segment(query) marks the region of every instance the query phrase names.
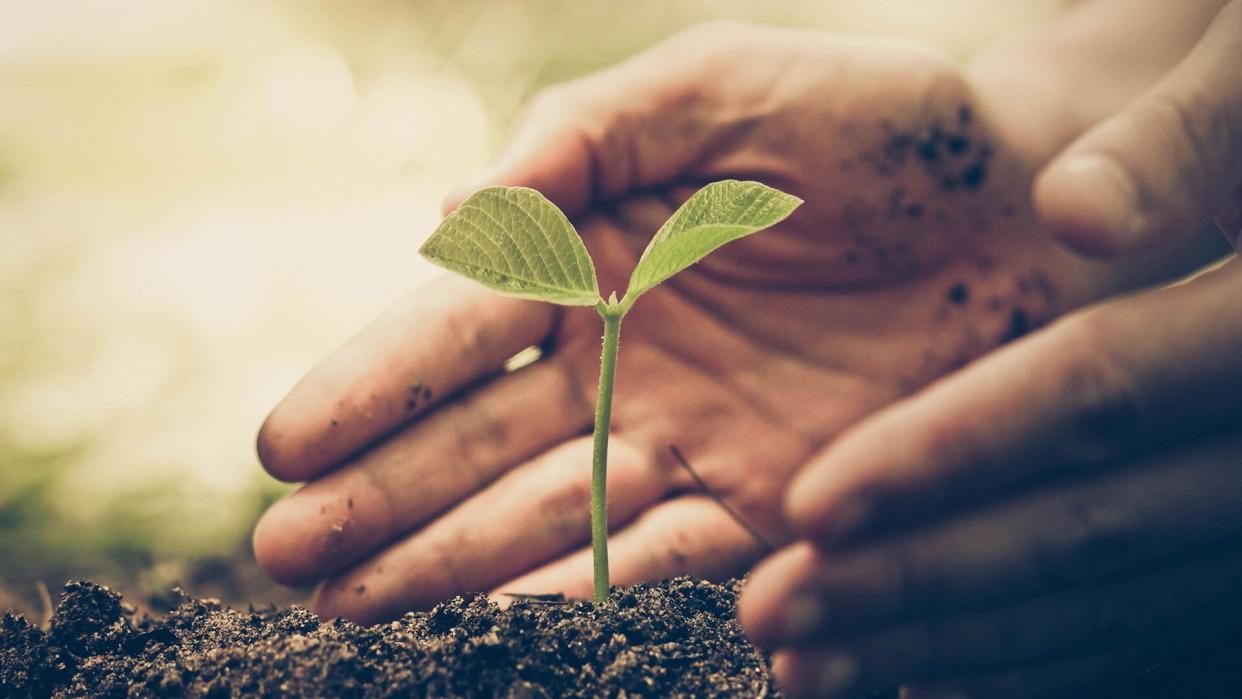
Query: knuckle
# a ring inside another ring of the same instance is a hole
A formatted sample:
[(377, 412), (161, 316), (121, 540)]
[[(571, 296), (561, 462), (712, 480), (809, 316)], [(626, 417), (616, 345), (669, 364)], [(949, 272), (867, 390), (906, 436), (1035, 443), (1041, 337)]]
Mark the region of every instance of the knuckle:
[(906, 617), (920, 617), (933, 610), (942, 597), (946, 587), (944, 577), (936, 563), (911, 546), (902, 546), (896, 553), (892, 563), (898, 585), (894, 608), (888, 611), (895, 616)]
[(448, 337), (463, 358), (475, 363), (480, 361), (487, 356), (487, 340), (483, 325), (473, 314), (461, 313), (456, 313), (449, 316), (445, 322)]
[(431, 607), (439, 598), (454, 594), (463, 594), (473, 588), (467, 575), (468, 557), (471, 551), (476, 550), (478, 542), (472, 540), (468, 533), (458, 530), (450, 532), (442, 532), (437, 536), (429, 537), (425, 547), (425, 555), (414, 559), (405, 573), (408, 579), (421, 581), (420, 589), (409, 591), (416, 608)]
[(1038, 573), (1044, 578), (1043, 582), (1051, 585), (1074, 584), (1097, 579), (1118, 567), (1130, 554), (1131, 542), (1123, 509), (1119, 507), (1117, 498), (1103, 489), (1094, 489), (1087, 492), (1075, 494), (1062, 502), (1053, 525), (1053, 536), (1049, 538), (1041, 553)]
[(1229, 140), (1227, 120), (1217, 118), (1218, 110), (1202, 84), (1189, 82), (1181, 86), (1179, 94), (1156, 93), (1145, 104), (1141, 119), (1154, 123), (1161, 133), (1168, 134), (1174, 148), (1186, 156), (1172, 160), (1177, 174), (1187, 188), (1198, 191), (1206, 187), (1209, 174), (1205, 168), (1205, 164), (1212, 162)]
[(1138, 381), (1127, 368), (1119, 349), (1125, 341), (1116, 323), (1105, 312), (1088, 312), (1071, 318), (1061, 324), (1063, 359), (1055, 380), (1054, 390), (1062, 406), (1064, 439), (1060, 440), (1060, 461), (1067, 465), (1093, 465), (1115, 454), (1124, 441), (1140, 434), (1145, 421)]
[(693, 546), (693, 542), (688, 532), (683, 528), (677, 528), (669, 533), (663, 540), (656, 553), (659, 569), (671, 575), (689, 572), (688, 567), (690, 563)]
[(454, 421), (456, 430), (456, 443), (459, 462), (458, 467), (469, 473), (477, 487), (490, 480), (491, 465), (502, 459), (511, 438), (505, 424), (491, 415), (489, 410), (479, 398), (471, 396), (463, 399), (458, 408), (461, 412), (460, 419)]
[(964, 464), (980, 464), (986, 462), (983, 434), (978, 426), (967, 414), (950, 415), (951, 419), (938, 419), (926, 426), (926, 440), (921, 449), (923, 462), (931, 464), (949, 463)]
[(539, 509), (550, 519), (549, 523), (559, 535), (576, 537), (586, 531), (589, 525), (588, 516), (591, 491), (591, 482), (580, 479), (565, 480), (556, 491), (550, 494)]

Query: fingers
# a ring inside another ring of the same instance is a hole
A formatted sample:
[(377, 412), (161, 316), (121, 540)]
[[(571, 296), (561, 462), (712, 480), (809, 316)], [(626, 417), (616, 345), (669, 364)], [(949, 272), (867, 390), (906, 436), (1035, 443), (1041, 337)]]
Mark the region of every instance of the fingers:
[(1242, 366), (1236, 362), (1237, 347), (1242, 346), (1242, 318), (1235, 312), (1242, 267), (1231, 263), (1188, 284), (1117, 301), (1072, 316), (1026, 339), (998, 351), (908, 399), (876, 414), (839, 438), (792, 482), (785, 503), (790, 525), (823, 545), (842, 546), (872, 532), (934, 515), (943, 516), (949, 508), (1031, 479), (1048, 479), (1100, 464), (1125, 450), (1232, 420), (1241, 397), (1229, 388), (1242, 380)]
[[(1126, 671), (1135, 672), (1145, 669), (1140, 661), (1146, 655), (1135, 649), (1055, 661), (953, 681), (919, 685), (903, 690), (900, 699), (986, 699), (992, 697), (1004, 697), (1008, 699), (1032, 699), (1038, 697), (1101, 696), (1096, 694), (1076, 694), (1076, 692), (1114, 677), (1122, 676)], [(1110, 693), (1102, 696), (1134, 696), (1122, 693)]]
[(1128, 108), (1084, 135), (1040, 174), (1034, 188), (1034, 204), (1042, 220), (1065, 242), (1087, 253), (1110, 254), (1159, 246), (1196, 232), (1237, 193), (1242, 181), (1242, 71), (1237, 70), (1237, 58), (1242, 52), (1242, 2), (1233, 1), (1219, 13), (1197, 46), (1168, 76)]
[(351, 461), (274, 504), (257, 524), (253, 541), (257, 560), (276, 580), (290, 584), (313, 581), (347, 567), (493, 481), (503, 471), (590, 427), (593, 410), (567, 361), (556, 355), (549, 359), (501, 377), (438, 410)]
[(1067, 590), (1025, 602), (959, 615), (939, 616), (858, 635), (831, 639), (793, 651), (804, 661), (813, 659), (851, 670), (834, 692), (972, 675), (1068, 657), (1081, 657), (1118, 649), (1138, 647), (1172, 629), (1214, 618), (1233, 603), (1234, 594), (1242, 576), (1242, 549), (1223, 553), (1121, 581)]
[(741, 52), (729, 51), (758, 29), (725, 24), (713, 24), (685, 31), (607, 70), (542, 91), (529, 104), (502, 155), (485, 172), (450, 195), (443, 206), (446, 213), (456, 208), (471, 192), (488, 185), (526, 186), (538, 189), (572, 216), (584, 212), (590, 203), (612, 198), (623, 192), (654, 186), (675, 178), (699, 160), (735, 115), (733, 110), (747, 105), (722, 104), (719, 77), (742, 59)]
[(269, 415), (259, 432), (257, 446), (260, 459), (269, 474), (286, 481), (306, 480), (323, 473), (391, 429), (421, 414), (472, 381), (500, 369), (505, 360), (523, 348), (540, 342), (549, 333), (557, 313), (551, 305), (502, 297), (472, 282), (447, 276), (410, 294), (307, 374)]
[[(986, 699), (992, 697), (1023, 699), (1039, 697), (1090, 696), (1162, 697), (1179, 696), (1232, 696), (1236, 691), (1235, 672), (1225, 672), (1214, 677), (1186, 659), (1193, 649), (1228, 650), (1242, 624), (1242, 611), (1236, 603), (1216, 608), (1202, 617), (1181, 625), (1163, 629), (1124, 648), (1036, 663), (1014, 668), (971, 674), (915, 685), (903, 691), (901, 699)], [(1182, 662), (1191, 669), (1162, 677), (1152, 669), (1164, 665), (1177, 669)], [(1224, 654), (1223, 661), (1233, 666), (1233, 654)]]
[[(611, 584), (621, 586), (685, 575), (719, 581), (740, 574), (763, 554), (764, 548), (709, 497), (692, 495), (676, 498), (646, 511), (623, 529), (610, 535), (609, 548)], [(591, 551), (585, 548), (495, 587), (494, 597), (507, 592), (524, 593), (561, 593), (572, 598), (591, 598), (593, 575)]]
[[(421, 529), (341, 575), (326, 582), (318, 594), (317, 605), (323, 617), (344, 616), (365, 624), (393, 617), (409, 609), (425, 608), (452, 595), (486, 590), (501, 581), (565, 553), (589, 540), (589, 512), (592, 444), (589, 437), (580, 437), (560, 446), (510, 472)], [(615, 435), (610, 450), (608, 479), (610, 523), (620, 524), (663, 496), (669, 486), (651, 460)]]
[(1180, 450), (1095, 479), (1071, 482), (976, 512), (914, 534), (880, 541), (842, 552), (822, 552), (807, 544), (788, 548), (754, 570), (738, 611), (749, 632), (762, 643), (803, 643), (819, 638), (839, 638), (934, 615), (946, 615), (990, 603), (1022, 598), (1041, 591), (1083, 584), (1154, 565), (1230, 539), (1242, 521), (1242, 495), (1235, 486), (1241, 471), (1236, 457), (1242, 438), (1234, 436), (1188, 450)]

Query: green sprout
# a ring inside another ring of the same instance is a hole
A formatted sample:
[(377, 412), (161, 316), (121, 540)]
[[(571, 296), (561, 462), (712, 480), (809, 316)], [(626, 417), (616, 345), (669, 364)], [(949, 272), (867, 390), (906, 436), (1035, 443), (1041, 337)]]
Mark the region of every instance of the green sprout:
[(429, 261), (474, 280), (507, 295), (571, 306), (593, 306), (605, 324), (593, 439), (591, 514), (594, 567), (594, 596), (597, 604), (606, 600), (609, 593), (606, 505), (606, 468), (611, 412), (621, 321), (639, 297), (726, 243), (765, 229), (787, 218), (803, 201), (757, 182), (726, 180), (706, 185), (687, 200), (654, 235), (632, 273), (625, 294), (619, 302), (614, 291), (605, 302), (599, 291), (594, 266), (583, 242), (563, 212), (534, 189), (515, 187), (492, 187), (479, 190), (464, 201), (456, 211), (445, 218), (419, 251)]

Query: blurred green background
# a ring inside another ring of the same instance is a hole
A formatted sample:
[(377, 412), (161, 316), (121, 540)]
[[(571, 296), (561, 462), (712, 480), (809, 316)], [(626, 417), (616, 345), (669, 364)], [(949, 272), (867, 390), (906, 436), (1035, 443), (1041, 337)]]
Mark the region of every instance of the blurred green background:
[(249, 530), (262, 508), (286, 488), (263, 475), (253, 454), (253, 435), (263, 416), (302, 373), (389, 302), (433, 274), (414, 252), (438, 220), (438, 203), (451, 187), (486, 162), (524, 99), (539, 87), (605, 66), (698, 21), (723, 17), (844, 33), (896, 35), (930, 42), (963, 59), (1000, 36), (1048, 19), (1061, 4), (1052, 0), (897, 0), (869, 2), (638, 1), (522, 2), (368, 0), (351, 2), (59, 0), (34, 3), (0, 0), (0, 437), (0, 606), (37, 610), (40, 581), (55, 591), (66, 577), (93, 577), (132, 590), (158, 590), (176, 582), (236, 602), (286, 599), (302, 592), (277, 590), (249, 563)]

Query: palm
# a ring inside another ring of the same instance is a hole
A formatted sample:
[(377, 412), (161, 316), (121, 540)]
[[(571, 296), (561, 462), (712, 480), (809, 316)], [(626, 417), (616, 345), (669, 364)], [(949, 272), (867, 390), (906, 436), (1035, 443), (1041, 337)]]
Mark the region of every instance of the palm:
[[(646, 557), (662, 558), (663, 570), (687, 569), (706, 576), (739, 573), (762, 552), (757, 542), (708, 499), (670, 453), (669, 445), (677, 445), (708, 485), (774, 542), (784, 541), (778, 506), (787, 481), (809, 457), (851, 423), (1052, 316), (1073, 299), (1076, 275), (1062, 264), (1073, 260), (1033, 235), (1021, 213), (994, 216), (999, 225), (967, 233), (902, 221), (901, 237), (943, 240), (933, 264), (921, 264), (907, 246), (884, 252), (885, 241), (873, 239), (862, 245), (842, 230), (801, 230), (797, 218), (789, 225), (733, 244), (644, 297), (625, 323), (613, 422), (614, 438), (643, 456), (644, 478), (667, 484), (637, 500), (615, 492), (612, 497), (637, 507), (622, 514), (680, 521), (685, 529), (645, 533)], [(599, 264), (604, 289), (621, 286), (654, 222), (672, 213), (672, 204), (655, 195), (624, 201), (615, 212), (587, 219), (581, 226)], [(599, 319), (589, 311), (566, 311), (553, 350), (572, 362), (587, 401), (598, 371)], [(589, 569), (584, 551), (574, 563), (582, 573), (574, 575), (563, 566), (516, 583), (520, 587), (548, 585), (585, 593)], [(650, 513), (661, 508), (686, 511), (685, 518)], [(630, 563), (633, 570), (651, 569), (651, 560)], [(626, 561), (617, 566), (625, 581)]]
[[(777, 85), (801, 97), (733, 140), (713, 137), (710, 152), (677, 178), (688, 183), (730, 176), (759, 179), (808, 201), (786, 224), (727, 246), (641, 298), (623, 324), (609, 465), (609, 512), (613, 583), (621, 584), (686, 572), (711, 577), (740, 573), (764, 553), (760, 545), (692, 480), (669, 453), (676, 444), (707, 484), (775, 544), (786, 540), (779, 507), (785, 484), (811, 455), (855, 421), (1087, 298), (1086, 265), (1037, 235), (1025, 206), (1029, 171), (980, 123), (964, 84), (948, 68), (917, 53), (904, 62), (859, 60), (829, 77), (835, 89), (853, 96), (842, 104), (809, 78), (783, 79)], [(324, 381), (310, 378), (295, 417), (276, 411), (265, 428), (266, 465), (307, 461), (316, 467), (291, 478), (314, 476), (389, 425), (407, 424), (272, 509), (256, 536), (257, 553), (269, 569), (290, 580), (329, 576), (319, 602), (325, 611), (374, 621), (458, 592), (483, 589), (589, 594), (592, 574), (588, 523), (590, 428), (599, 360), (601, 321), (589, 308), (564, 310), (485, 295), (426, 321), (445, 330), (434, 341), (459, 344), (466, 356), (507, 354), (532, 341), (545, 345), (545, 360), (511, 374), (468, 385), (430, 415), (406, 401), (410, 366), (421, 376), (447, 374), (448, 390), (470, 378), (447, 366), (459, 355), (407, 361), (390, 325), (423, 322), (417, 308), (360, 337)], [(667, 185), (659, 192), (623, 195), (615, 204), (577, 217), (604, 290), (621, 289), (649, 236), (672, 211), (683, 188)], [(711, 132), (710, 125), (688, 124), (677, 133)], [(408, 329), (409, 342), (429, 344), (418, 329)], [(760, 73), (749, 80), (768, 85), (774, 76)]]

